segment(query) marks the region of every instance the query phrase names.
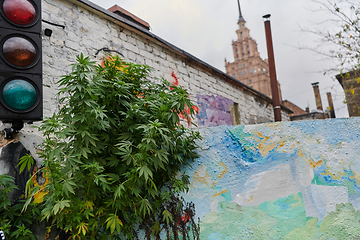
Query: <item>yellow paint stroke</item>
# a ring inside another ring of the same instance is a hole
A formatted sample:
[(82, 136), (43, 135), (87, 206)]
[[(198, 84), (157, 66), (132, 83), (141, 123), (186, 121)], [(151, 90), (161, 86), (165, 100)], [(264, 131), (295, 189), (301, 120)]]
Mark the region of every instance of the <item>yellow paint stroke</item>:
[(224, 176), (228, 171), (228, 167), (224, 164), (226, 163), (220, 162), (219, 161), (219, 165), (225, 169), (221, 172), (222, 173), (217, 175), (217, 176), (219, 180), (224, 177)]
[(264, 156), (266, 155), (277, 146), (278, 143), (275, 142), (271, 144), (266, 145), (265, 143), (270, 139), (268, 136), (264, 136), (259, 132), (257, 132), (258, 137), (262, 139), (257, 146), (258, 150), (259, 150), (261, 155)]
[(228, 189), (225, 189), (219, 192), (220, 193), (216, 193), (211, 197), (221, 196), (223, 194), (228, 192)]
[(253, 201), (254, 197), (255, 196), (251, 195), (250, 199), (248, 199), (249, 202)]
[(323, 160), (316, 161), (310, 160), (312, 159), (308, 159), (308, 162), (310, 166), (314, 169), (317, 167), (319, 167), (324, 163)]
[(294, 151), (296, 146), (294, 142), (291, 147), (291, 152), (293, 152)]
[[(198, 168), (193, 175), (194, 182), (191, 182), (190, 186), (193, 187), (196, 182), (202, 183), (208, 186), (211, 181), (211, 177), (207, 170), (206, 169), (206, 162), (199, 167)], [(203, 171), (205, 171), (205, 174), (203, 174)]]
[(304, 157), (304, 154), (300, 151), (302, 150), (298, 150), (297, 153), (298, 156), (300, 157)]
[[(37, 176), (35, 173), (33, 176), (34, 187), (39, 186), (40, 186), (40, 189), (35, 193), (34, 198), (34, 203), (40, 204), (41, 203), (44, 201), (44, 196), (48, 194), (48, 191), (45, 191), (45, 187), (49, 182), (49, 180), (47, 176), (45, 174), (45, 183), (42, 185), (39, 184), (37, 180)], [(37, 169), (35, 166), (34, 170), (34, 174), (37, 170)]]
[(325, 170), (325, 173), (319, 173), (322, 175), (329, 175), (333, 178), (331, 179), (337, 180), (341, 180), (342, 176), (345, 176), (345, 174), (340, 172), (337, 172), (340, 174), (338, 175), (334, 173), (328, 171), (330, 170), (327, 168)]
[(291, 204), (292, 209), (293, 208), (298, 207), (298, 206), (303, 204), (303, 200), (302, 202), (303, 199), (298, 195), (297, 195), (292, 198), (296, 201), (298, 202)]
[(217, 179), (218, 177), (217, 181), (213, 181), (212, 184), (211, 188), (215, 188), (213, 187), (218, 183), (220, 179), (224, 177), (224, 176), (228, 171), (228, 167), (222, 162), (217, 163), (222, 167), (225, 169), (221, 172), (221, 173), (217, 175)]
[(254, 140), (256, 143), (260, 141), (260, 139), (258, 137), (252, 136), (247, 137), (250, 139), (254, 139)]

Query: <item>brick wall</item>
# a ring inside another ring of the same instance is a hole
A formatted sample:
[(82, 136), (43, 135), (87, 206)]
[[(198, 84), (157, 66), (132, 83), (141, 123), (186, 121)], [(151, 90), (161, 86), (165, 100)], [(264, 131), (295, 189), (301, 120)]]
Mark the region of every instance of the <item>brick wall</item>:
[[(64, 29), (43, 23), (43, 28), (54, 30), (51, 37), (43, 36), (44, 101), (44, 115), (48, 116), (59, 106), (55, 95), (57, 91), (56, 82), (62, 74), (67, 73), (70, 69), (67, 65), (74, 61), (74, 57), (81, 52), (98, 60), (104, 55), (101, 53), (95, 57), (97, 50), (105, 47), (122, 53), (127, 60), (142, 64), (146, 64), (154, 69), (153, 76), (158, 77), (163, 77), (172, 82), (174, 81), (174, 75), (178, 80), (178, 84), (189, 90), (191, 100), (197, 102), (197, 95), (222, 96), (238, 104), (242, 124), (268, 122), (273, 121), (273, 113), (271, 100), (238, 83), (234, 84), (232, 79), (224, 74), (220, 74), (208, 65), (184, 55), (182, 50), (177, 51), (169, 46), (170, 44), (148, 32), (134, 28), (120, 22), (121, 17), (97, 6), (83, 7), (81, 3), (92, 4), (87, 1), (75, 1), (76, 5), (69, 0), (43, 0), (43, 19), (58, 24), (65, 25)], [(289, 120), (287, 111), (283, 111), (283, 120)]]
[[(228, 112), (228, 105), (218, 111), (210, 111), (202, 115), (202, 121), (208, 123), (202, 126), (215, 126), (221, 124), (228, 124), (229, 115), (232, 122), (244, 124), (253, 124), (273, 121), (273, 114), (271, 99), (238, 82), (220, 71), (147, 31), (146, 29), (131, 22), (86, 0), (42, 0), (42, 19), (65, 27), (56, 26), (43, 22), (43, 31), (47, 28), (52, 30), (52, 36), (43, 36), (43, 96), (44, 116), (49, 117), (59, 109), (58, 89), (57, 82), (63, 75), (69, 73), (71, 69), (69, 65), (75, 61), (75, 56), (82, 53), (96, 61), (100, 61), (104, 55), (103, 51), (96, 55), (98, 50), (105, 47), (122, 53), (126, 60), (142, 64), (146, 64), (154, 69), (153, 77), (163, 77), (170, 81), (186, 88), (189, 92), (189, 98), (199, 105), (204, 97), (215, 99), (223, 99), (222, 101), (233, 104)], [(42, 142), (42, 134), (26, 125), (19, 135), (20, 142), (33, 154), (35, 159), (39, 160), (36, 154), (36, 146)], [(289, 121), (288, 111), (283, 109), (283, 121)], [(199, 114), (192, 122), (198, 123)], [(218, 121), (219, 118), (228, 120), (224, 121)], [(207, 109), (200, 109), (203, 113)], [(0, 131), (6, 126), (2, 125)], [(235, 117), (233, 112), (238, 113)], [(238, 110), (234, 111), (235, 106)]]

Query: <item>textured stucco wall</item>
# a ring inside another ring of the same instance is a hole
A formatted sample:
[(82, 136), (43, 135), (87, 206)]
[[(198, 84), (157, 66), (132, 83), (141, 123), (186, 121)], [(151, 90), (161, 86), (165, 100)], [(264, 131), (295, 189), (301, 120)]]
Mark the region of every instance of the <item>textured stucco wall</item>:
[(191, 178), (190, 190), (184, 198), (195, 203), (197, 214), (201, 221), (201, 239), (360, 239), (360, 170), (360, 117), (350, 119), (341, 119), (275, 123), (241, 126), (225, 126), (199, 129), (204, 139), (201, 143), (200, 158), (194, 163), (193, 168), (186, 170)]

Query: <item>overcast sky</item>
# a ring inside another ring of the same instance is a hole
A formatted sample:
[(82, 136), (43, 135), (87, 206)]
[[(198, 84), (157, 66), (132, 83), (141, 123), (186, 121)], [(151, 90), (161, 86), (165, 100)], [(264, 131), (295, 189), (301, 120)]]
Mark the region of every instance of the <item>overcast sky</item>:
[[(309, 106), (311, 110), (316, 109), (315, 99), (311, 83), (319, 82), (321, 96), (324, 110), (328, 107), (327, 92), (331, 92), (334, 102), (336, 117), (348, 117), (347, 107), (343, 102), (345, 98), (340, 84), (332, 76), (336, 74), (324, 75), (324, 70), (331, 68), (335, 63), (309, 51), (299, 49), (295, 46), (316, 46), (318, 37), (302, 31), (299, 28), (322, 28), (314, 24), (329, 18), (327, 14), (316, 11), (320, 6), (310, 0), (240, 0), (242, 13), (250, 32), (250, 36), (257, 42), (259, 51), (262, 58), (267, 58), (266, 40), (262, 16), (269, 13), (272, 15), (271, 22), (277, 77), (280, 82), (283, 100), (289, 100), (304, 109)], [(164, 39), (224, 72), (225, 72), (224, 58), (233, 63), (232, 40), (236, 40), (237, 21), (239, 16), (237, 0), (107, 0), (90, 0), (100, 6), (107, 9), (116, 4), (125, 9), (149, 23), (154, 34)], [(333, 26), (327, 25), (328, 29)]]

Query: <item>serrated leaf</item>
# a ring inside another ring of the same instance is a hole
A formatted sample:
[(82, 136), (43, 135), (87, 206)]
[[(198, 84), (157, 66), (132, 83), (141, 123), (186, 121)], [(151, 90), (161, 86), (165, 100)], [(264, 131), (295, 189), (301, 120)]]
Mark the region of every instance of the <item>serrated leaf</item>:
[(111, 228), (110, 229), (110, 231), (112, 234), (115, 230), (115, 228), (117, 232), (120, 232), (123, 225), (122, 221), (118, 218), (118, 216), (114, 214), (109, 214), (111, 215), (107, 218), (105, 222), (107, 223), (106, 226), (107, 229)]

